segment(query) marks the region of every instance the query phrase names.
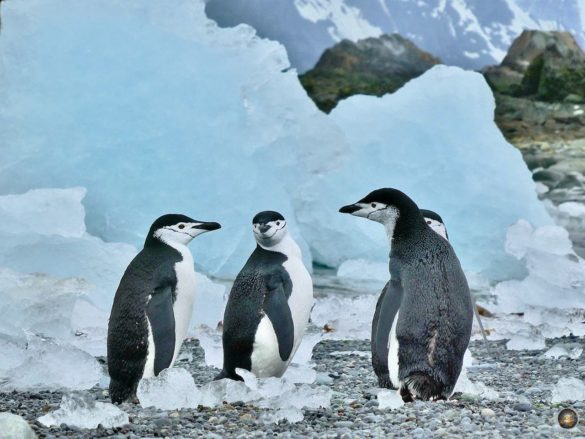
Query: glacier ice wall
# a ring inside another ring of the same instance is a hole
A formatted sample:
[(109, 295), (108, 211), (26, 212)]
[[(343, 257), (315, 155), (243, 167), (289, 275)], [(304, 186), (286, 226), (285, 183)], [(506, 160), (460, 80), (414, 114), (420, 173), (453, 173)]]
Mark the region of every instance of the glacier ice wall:
[[(495, 272), (510, 261), (503, 251), (505, 227), (523, 217), (538, 226), (548, 221), (519, 153), (506, 143), (493, 123), (493, 101), (488, 88), (479, 75), (452, 68), (436, 68), (394, 94), (381, 98), (357, 96), (343, 102), (329, 117), (319, 112), (304, 93), (281, 45), (258, 37), (247, 25), (222, 30), (205, 17), (203, 1), (154, 2), (99, 0), (87, 4), (72, 0), (31, 0), (4, 4), (0, 53), (0, 194), (19, 193), (35, 188), (83, 186), (89, 188), (85, 200), (87, 232), (107, 241), (125, 242), (140, 246), (152, 220), (165, 212), (181, 212), (203, 220), (220, 221), (222, 230), (196, 240), (191, 246), (197, 263), (206, 272), (225, 277), (235, 276), (254, 247), (249, 221), (258, 210), (275, 209), (285, 214), (307, 260), (337, 267), (345, 259), (387, 260), (388, 247), (382, 230), (369, 223), (337, 214), (337, 208), (380, 186), (395, 186), (408, 192), (421, 206), (437, 210), (445, 218), (455, 246), (467, 270)], [(62, 265), (72, 268), (54, 275), (69, 276), (82, 258), (74, 252)], [(66, 240), (57, 235), (54, 249), (67, 258)], [(18, 260), (26, 251), (3, 259)], [(90, 241), (83, 253), (94, 251)], [(53, 254), (45, 253), (39, 266)]]
[(504, 248), (507, 227), (523, 217), (538, 225), (548, 224), (551, 220), (543, 204), (538, 201), (533, 182), (519, 151), (507, 143), (493, 121), (494, 100), (489, 88), (480, 74), (453, 67), (437, 66), (391, 95), (381, 97), (355, 96), (340, 102), (330, 116), (343, 130), (351, 144), (351, 152), (343, 166), (314, 182), (314, 196), (297, 217), (302, 224), (320, 219), (328, 233), (325, 240), (321, 229), (306, 229), (305, 239), (312, 244), (314, 259), (337, 266), (341, 257), (372, 259), (385, 259), (389, 251), (384, 230), (377, 224), (334, 213), (336, 208), (358, 200), (374, 188), (395, 187), (405, 191), (420, 207), (437, 211), (445, 220), (451, 242), (467, 270), (486, 273), (494, 278), (510, 276), (515, 261), (506, 254)]
[[(204, 16), (202, 1), (153, 2), (104, 0), (84, 4), (74, 0), (32, 1), (4, 4), (0, 52), (1, 70), (0, 103), (1, 151), (0, 185), (2, 193), (17, 193), (37, 187), (87, 186), (88, 232), (110, 241), (125, 241), (140, 246), (151, 222), (162, 213), (181, 212), (198, 219), (220, 221), (224, 229), (194, 242), (195, 261), (201, 261), (208, 272), (234, 275), (255, 246), (251, 231), (251, 219), (259, 210), (272, 209), (283, 213), (298, 236), (290, 194), (300, 190), (307, 175), (329, 167), (346, 144), (338, 128), (316, 109), (298, 82), (295, 71), (282, 72), (289, 67), (285, 49), (277, 43), (259, 39), (248, 26), (222, 30)], [(309, 264), (309, 250), (301, 240)]]

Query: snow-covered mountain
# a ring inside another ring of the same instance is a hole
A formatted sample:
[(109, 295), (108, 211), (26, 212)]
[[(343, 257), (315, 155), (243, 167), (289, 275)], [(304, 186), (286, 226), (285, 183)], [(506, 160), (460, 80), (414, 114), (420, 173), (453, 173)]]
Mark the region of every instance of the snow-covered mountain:
[(525, 29), (556, 30), (567, 30), (574, 34), (581, 45), (585, 47), (585, 0), (208, 0), (206, 11), (209, 17), (215, 20), (222, 26), (233, 26), (243, 22), (253, 26), (261, 36), (279, 41), (286, 46), (292, 65), (302, 72), (313, 67), (324, 50), (343, 39), (357, 40), (386, 33), (398, 33), (408, 38), (421, 48), (439, 57), (447, 64), (476, 69), (501, 62), (513, 40)]

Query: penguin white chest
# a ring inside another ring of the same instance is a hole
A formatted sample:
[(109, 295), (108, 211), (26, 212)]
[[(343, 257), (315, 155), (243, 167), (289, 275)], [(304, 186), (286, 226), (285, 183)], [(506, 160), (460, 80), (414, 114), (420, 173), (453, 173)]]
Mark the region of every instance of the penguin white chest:
[(175, 263), (175, 269), (177, 280), (175, 301), (173, 307), (173, 311), (175, 319), (175, 350), (171, 366), (174, 362), (178, 354), (188, 330), (192, 315), (193, 307), (196, 291), (196, 284), (193, 257), (186, 246), (181, 247), (177, 246), (177, 250), (181, 253), (182, 261)]
[(259, 377), (282, 376), (286, 370), (299, 346), (308, 323), (313, 301), (313, 291), (312, 280), (301, 259), (292, 257), (288, 259), (283, 266), (289, 275), (292, 285), (292, 290), (288, 300), (294, 327), (294, 342), (292, 351), (288, 359), (284, 361), (280, 358), (278, 340), (273, 326), (268, 316), (264, 315), (261, 320), (256, 332), (251, 360), (252, 372)]

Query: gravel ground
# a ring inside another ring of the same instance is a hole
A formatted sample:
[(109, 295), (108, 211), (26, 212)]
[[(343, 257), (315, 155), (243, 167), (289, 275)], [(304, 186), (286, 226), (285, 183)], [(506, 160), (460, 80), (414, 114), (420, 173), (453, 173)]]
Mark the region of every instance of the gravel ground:
[[(585, 355), (577, 360), (557, 360), (540, 358), (543, 351), (507, 351), (503, 342), (490, 342), (490, 353), (480, 342), (473, 342), (471, 348), (474, 358), (485, 366), (470, 369), (469, 376), (472, 381), (479, 380), (499, 392), (501, 398), (495, 401), (475, 400), (457, 393), (449, 402), (415, 402), (394, 410), (379, 410), (375, 392), (375, 380), (368, 355), (330, 355), (336, 351), (361, 351), (369, 353), (369, 341), (321, 341), (315, 348), (313, 357), (317, 371), (326, 373), (333, 379), (327, 384), (334, 390), (330, 409), (307, 410), (303, 421), (293, 424), (283, 421), (278, 424), (265, 425), (257, 420), (261, 409), (245, 404), (225, 404), (222, 408), (170, 411), (144, 409), (137, 405), (124, 404), (120, 407), (130, 415), (130, 424), (119, 428), (109, 429), (82, 430), (66, 426), (47, 428), (35, 421), (38, 417), (58, 407), (62, 396), (61, 392), (46, 392), (32, 393), (16, 392), (0, 394), (0, 411), (10, 411), (27, 419), (40, 437), (117, 437), (121, 438), (158, 437), (204, 437), (208, 438), (276, 436), (290, 438), (313, 437), (335, 438), (430, 437), (530, 437), (541, 438), (581, 436), (585, 434), (585, 420), (571, 430), (563, 430), (557, 425), (556, 417), (561, 408), (572, 406), (580, 415), (585, 415), (585, 403), (579, 402), (569, 405), (551, 404), (550, 387), (562, 377), (585, 378)], [(184, 346), (193, 354), (191, 359), (182, 361), (177, 365), (191, 370), (198, 386), (212, 379), (217, 370), (204, 366), (203, 353), (196, 340), (189, 340)], [(104, 390), (97, 388), (90, 390), (98, 400), (108, 401)], [(585, 343), (585, 339), (571, 338), (572, 342)], [(563, 340), (548, 340), (549, 345)]]

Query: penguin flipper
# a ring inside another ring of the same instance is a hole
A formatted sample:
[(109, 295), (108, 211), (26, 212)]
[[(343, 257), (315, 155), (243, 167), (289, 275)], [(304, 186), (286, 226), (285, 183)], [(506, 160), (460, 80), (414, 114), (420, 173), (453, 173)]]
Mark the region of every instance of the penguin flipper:
[(285, 292), (291, 288), (286, 288), (285, 282), (282, 276), (271, 275), (266, 282), (266, 289), (264, 298), (263, 309), (271, 322), (277, 338), (279, 347), (279, 354), (283, 362), (290, 358), (294, 344), (294, 325), (290, 308), (288, 302), (288, 298)]
[(152, 294), (147, 304), (146, 313), (151, 327), (155, 348), (154, 372), (156, 376), (163, 370), (170, 367), (174, 355), (175, 343), (175, 322), (173, 310), (173, 288), (169, 285), (156, 288)]

